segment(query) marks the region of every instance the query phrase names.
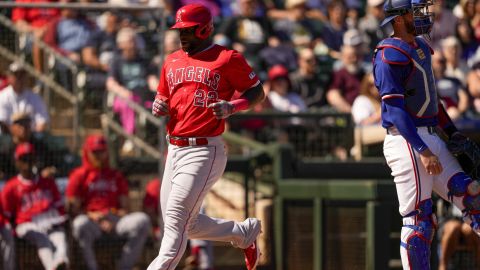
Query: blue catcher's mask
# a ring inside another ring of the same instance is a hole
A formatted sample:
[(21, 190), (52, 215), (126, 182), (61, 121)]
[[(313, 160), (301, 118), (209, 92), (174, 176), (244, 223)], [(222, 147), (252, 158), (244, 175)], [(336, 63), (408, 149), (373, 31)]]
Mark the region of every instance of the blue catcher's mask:
[(433, 26), (434, 20), (434, 14), (428, 10), (429, 6), (433, 5), (433, 0), (412, 0), (412, 8), (413, 16), (415, 31), (417, 35), (426, 35), (430, 34)]
[(433, 24), (434, 14), (428, 10), (429, 6), (433, 5), (433, 0), (386, 0), (384, 6), (384, 10), (386, 17), (381, 24), (381, 27), (392, 21), (395, 17), (400, 16), (412, 11), (413, 17), (413, 21), (416, 35), (428, 35), (432, 28)]

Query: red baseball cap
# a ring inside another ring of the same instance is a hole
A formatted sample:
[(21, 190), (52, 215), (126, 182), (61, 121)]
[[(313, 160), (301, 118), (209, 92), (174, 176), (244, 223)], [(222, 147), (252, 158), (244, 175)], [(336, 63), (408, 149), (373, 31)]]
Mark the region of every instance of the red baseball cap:
[(88, 136), (85, 142), (85, 148), (89, 151), (95, 151), (106, 150), (107, 148), (107, 143), (105, 137), (102, 135), (91, 135), (89, 136)]
[(31, 154), (35, 154), (35, 150), (33, 145), (31, 143), (27, 142), (23, 143), (18, 144), (15, 150), (14, 156), (16, 160), (19, 160), (22, 156)]
[(274, 80), (280, 78), (288, 78), (288, 74), (289, 74), (288, 70), (282, 65), (279, 64), (277, 65), (272, 66), (268, 72), (268, 76), (269, 80)]

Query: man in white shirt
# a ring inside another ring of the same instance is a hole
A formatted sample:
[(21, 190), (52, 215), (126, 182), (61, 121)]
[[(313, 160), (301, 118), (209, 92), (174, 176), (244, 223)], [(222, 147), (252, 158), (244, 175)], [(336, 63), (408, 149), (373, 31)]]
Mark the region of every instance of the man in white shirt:
[(11, 123), (11, 118), (13, 114), (21, 112), (29, 114), (32, 120), (32, 129), (37, 132), (43, 132), (47, 130), (49, 121), (49, 116), (44, 102), (39, 95), (26, 88), (27, 74), (23, 66), (20, 62), (13, 62), (9, 67), (7, 75), (8, 86), (3, 89), (0, 93), (0, 124), (3, 133), (8, 131), (8, 127)]

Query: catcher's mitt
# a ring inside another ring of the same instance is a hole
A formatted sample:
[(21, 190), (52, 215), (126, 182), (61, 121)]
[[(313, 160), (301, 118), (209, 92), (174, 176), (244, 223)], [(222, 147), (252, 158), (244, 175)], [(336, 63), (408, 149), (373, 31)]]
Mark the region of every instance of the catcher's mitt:
[(480, 179), (480, 149), (478, 145), (463, 134), (457, 132), (451, 136), (451, 137), (447, 142), (447, 146), (449, 150), (457, 159), (462, 167), (463, 170), (474, 179)]

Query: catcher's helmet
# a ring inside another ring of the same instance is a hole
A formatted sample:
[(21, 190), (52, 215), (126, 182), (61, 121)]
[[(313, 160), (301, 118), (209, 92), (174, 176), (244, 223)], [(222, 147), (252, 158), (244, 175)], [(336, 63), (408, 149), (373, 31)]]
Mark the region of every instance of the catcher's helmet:
[(415, 31), (417, 35), (429, 34), (432, 28), (433, 24), (433, 18), (434, 14), (428, 10), (428, 6), (433, 5), (433, 0), (386, 0), (384, 4), (384, 11), (386, 17), (381, 24), (381, 27), (388, 23), (392, 21), (395, 17), (403, 15), (411, 11), (413, 15)]
[(182, 7), (177, 11), (176, 16), (176, 23), (170, 29), (178, 29), (191, 27), (198, 26), (195, 32), (195, 36), (199, 39), (207, 39), (213, 31), (213, 21), (212, 16), (209, 10), (204, 6), (200, 4), (190, 4)]

